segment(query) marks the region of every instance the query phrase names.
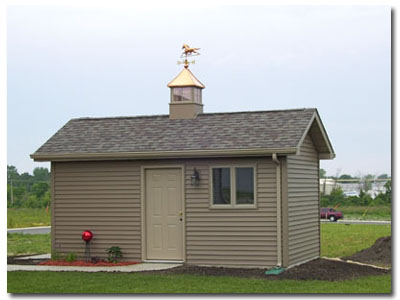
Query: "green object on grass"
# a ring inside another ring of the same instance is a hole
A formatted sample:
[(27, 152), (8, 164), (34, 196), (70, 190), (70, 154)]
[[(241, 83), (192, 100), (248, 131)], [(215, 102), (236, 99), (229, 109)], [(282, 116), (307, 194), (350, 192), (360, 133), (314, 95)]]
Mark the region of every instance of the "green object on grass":
[(286, 270), (284, 269), (286, 268), (280, 267), (276, 267), (273, 269), (268, 270), (264, 273), (267, 275), (278, 275)]

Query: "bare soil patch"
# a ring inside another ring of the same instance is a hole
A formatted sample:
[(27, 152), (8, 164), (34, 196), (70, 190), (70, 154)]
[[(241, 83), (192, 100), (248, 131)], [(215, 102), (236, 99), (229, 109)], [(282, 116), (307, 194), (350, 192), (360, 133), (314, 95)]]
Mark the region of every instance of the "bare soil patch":
[(363, 250), (352, 255), (353, 256), (343, 257), (342, 259), (377, 265), (391, 265), (391, 236), (387, 236), (389, 237), (384, 237), (377, 239), (375, 243), (369, 248)]
[(263, 278), (269, 280), (281, 280), (285, 279), (300, 280), (317, 280), (336, 281), (352, 279), (364, 276), (390, 274), (390, 270), (379, 269), (367, 266), (364, 266), (337, 261), (333, 261), (324, 259), (317, 259), (289, 269), (278, 275), (265, 275), (265, 269), (234, 268), (216, 267), (203, 267), (199, 266), (185, 265), (171, 269), (158, 271), (148, 271), (143, 273), (159, 274), (163, 274), (167, 275), (172, 274), (187, 274), (194, 275), (217, 276), (228, 276), (254, 278)]

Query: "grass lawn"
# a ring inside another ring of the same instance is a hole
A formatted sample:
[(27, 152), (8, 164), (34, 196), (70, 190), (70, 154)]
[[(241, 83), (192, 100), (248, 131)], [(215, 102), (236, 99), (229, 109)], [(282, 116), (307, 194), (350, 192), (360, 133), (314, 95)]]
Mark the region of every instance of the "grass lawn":
[(51, 252), (51, 241), (50, 234), (38, 234), (34, 235), (26, 234), (15, 233), (11, 234), (7, 234), (7, 255), (10, 256), (26, 254), (42, 254)]
[(20, 228), (31, 227), (50, 226), (50, 208), (49, 210), (49, 214), (46, 213), (46, 208), (7, 208), (7, 228)]
[(375, 225), (353, 224), (349, 225), (341, 224), (321, 224), (321, 255), (331, 257), (342, 257), (351, 255), (363, 249), (370, 248), (378, 238), (391, 235), (391, 225)]
[(383, 206), (376, 206), (372, 207), (360, 206), (338, 207), (337, 210), (342, 211), (344, 215), (344, 220), (348, 219), (371, 220), (391, 220), (391, 207), (382, 205)]
[(228, 277), (198, 276), (190, 275), (155, 275), (135, 273), (93, 273), (71, 272), (8, 272), (8, 293), (391, 293), (391, 276), (389, 275), (367, 277), (360, 279), (336, 282), (318, 281), (271, 280)]

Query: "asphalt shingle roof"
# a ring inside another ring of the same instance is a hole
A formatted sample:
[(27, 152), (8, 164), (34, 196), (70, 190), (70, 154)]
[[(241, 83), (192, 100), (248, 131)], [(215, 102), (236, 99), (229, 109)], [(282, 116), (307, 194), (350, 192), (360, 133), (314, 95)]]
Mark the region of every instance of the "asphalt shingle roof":
[(225, 113), (202, 113), (195, 119), (170, 120), (168, 115), (140, 116), (132, 117), (96, 118), (86, 118), (72, 119), (33, 154), (47, 154), (102, 153), (135, 152), (170, 151), (205, 150), (276, 148), (296, 147), (306, 129), (316, 109), (295, 109), (287, 110), (243, 112)]

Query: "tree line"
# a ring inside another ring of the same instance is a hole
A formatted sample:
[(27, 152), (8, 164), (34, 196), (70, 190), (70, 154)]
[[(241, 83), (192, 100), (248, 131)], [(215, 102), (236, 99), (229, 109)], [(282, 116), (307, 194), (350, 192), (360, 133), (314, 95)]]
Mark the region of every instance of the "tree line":
[(351, 179), (364, 180), (369, 181), (378, 179), (379, 180), (390, 179), (390, 177), (386, 174), (382, 174), (377, 176), (375, 175), (370, 174), (364, 175), (360, 174), (357, 176), (352, 176), (348, 174), (341, 174), (340, 176), (340, 169), (338, 170), (336, 175), (334, 176), (326, 176), (326, 172), (325, 170), (321, 168), (319, 172), (320, 173), (320, 177), (321, 179), (328, 178), (332, 179), (339, 180), (342, 182), (346, 182), (346, 180), (353, 180)]
[(50, 203), (51, 196), (50, 185), (50, 171), (46, 168), (38, 167), (34, 169), (32, 175), (27, 172), (20, 174), (15, 166), (7, 165), (7, 208), (18, 208), (22, 207), (33, 208), (42, 208), (47, 207)]

